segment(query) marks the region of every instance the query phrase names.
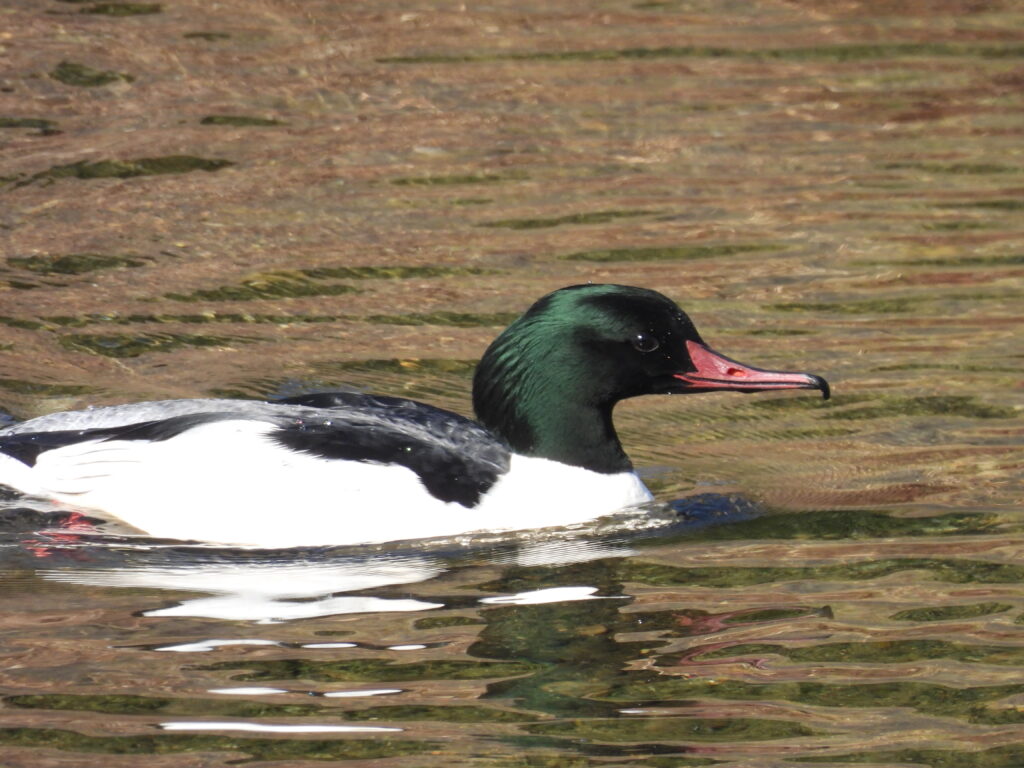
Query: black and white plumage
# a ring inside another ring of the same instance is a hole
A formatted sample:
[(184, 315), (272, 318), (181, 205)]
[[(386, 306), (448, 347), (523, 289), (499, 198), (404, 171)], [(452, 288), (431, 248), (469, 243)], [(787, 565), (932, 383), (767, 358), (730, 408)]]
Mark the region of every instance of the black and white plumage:
[(0, 482), (22, 491), (105, 513), (158, 537), (270, 547), (360, 543), (573, 524), (651, 500), (620, 445), (610, 418), (613, 406), (624, 397), (716, 390), (818, 389), (828, 396), (825, 380), (808, 374), (766, 371), (739, 364), (708, 349), (683, 311), (660, 293), (622, 286), (587, 285), (562, 289), (540, 300), (489, 347), (474, 378), (474, 404), (479, 422), (413, 400), (345, 392), (306, 395), (275, 402), (223, 400), (180, 400), (107, 407), (45, 416), (0, 430)]
[(346, 392), (302, 395), (269, 403), (259, 402), (204, 400), (165, 401), (162, 405), (181, 414), (139, 421), (151, 404), (96, 409), (84, 412), (99, 424), (111, 425), (28, 433), (15, 427), (2, 440), (3, 453), (33, 467), (41, 454), (85, 443), (101, 443), (99, 456), (108, 452), (110, 443), (159, 443), (172, 440), (204, 425), (243, 420), (267, 424), (266, 439), (285, 449), (315, 458), (397, 465), (412, 470), (431, 495), (444, 502), (455, 502), (467, 507), (478, 504), (482, 495), (509, 469), (510, 449), (476, 422), (443, 409), (407, 399)]

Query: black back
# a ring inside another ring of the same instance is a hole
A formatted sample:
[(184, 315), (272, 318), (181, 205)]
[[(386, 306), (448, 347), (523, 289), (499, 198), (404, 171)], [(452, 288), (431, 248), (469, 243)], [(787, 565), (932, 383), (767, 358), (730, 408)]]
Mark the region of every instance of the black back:
[(476, 422), (448, 411), (407, 399), (342, 392), (296, 396), (270, 404), (254, 402), (251, 409), (243, 412), (202, 412), (120, 426), (0, 435), (0, 451), (32, 467), (43, 452), (80, 442), (120, 440), (160, 441), (170, 439), (202, 424), (226, 420), (245, 419), (266, 422), (277, 426), (268, 436), (284, 448), (330, 460), (346, 460), (403, 466), (415, 472), (427, 490), (439, 500), (472, 507), (509, 468), (510, 449)]
[(332, 392), (297, 396), (277, 402), (323, 409), (322, 419), (308, 418), (283, 426), (271, 435), (281, 444), (291, 449), (328, 459), (343, 459), (404, 466), (416, 473), (427, 490), (438, 499), (471, 507), (509, 469), (510, 453), (508, 446), (474, 421), (449, 411), (408, 399), (348, 392)]

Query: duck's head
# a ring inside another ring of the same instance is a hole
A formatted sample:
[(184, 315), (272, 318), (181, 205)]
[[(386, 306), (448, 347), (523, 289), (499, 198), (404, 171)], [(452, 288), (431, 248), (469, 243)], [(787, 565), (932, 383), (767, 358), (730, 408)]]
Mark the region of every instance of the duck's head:
[(611, 410), (619, 400), (646, 394), (681, 394), (715, 391), (757, 392), (784, 389), (817, 389), (828, 399), (830, 390), (825, 379), (811, 374), (760, 369), (726, 358), (706, 345), (688, 316), (672, 301), (656, 291), (628, 286), (591, 284), (565, 287), (540, 299), (489, 346), (476, 371), (473, 390), (474, 407), (481, 423), (508, 441), (515, 451), (608, 472), (630, 468), (611, 424)]

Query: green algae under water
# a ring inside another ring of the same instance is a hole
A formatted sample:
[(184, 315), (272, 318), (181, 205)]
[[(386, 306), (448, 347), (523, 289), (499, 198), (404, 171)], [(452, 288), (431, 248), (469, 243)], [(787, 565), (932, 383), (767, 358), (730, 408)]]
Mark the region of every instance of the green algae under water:
[(219, 752), (248, 755), (251, 760), (373, 760), (419, 754), (435, 749), (438, 744), (408, 740), (354, 739), (337, 740), (307, 739), (295, 740), (180, 734), (123, 736), (91, 736), (64, 730), (37, 728), (0, 728), (0, 743), (12, 747), (37, 747), (83, 753), (158, 755)]
[(16, 186), (23, 186), (37, 181), (52, 182), (67, 178), (87, 180), (116, 178), (121, 179), (150, 176), (189, 173), (195, 171), (214, 172), (233, 165), (231, 161), (220, 159), (209, 159), (185, 155), (168, 156), (122, 160), (82, 161), (53, 167), (18, 181)]
[(142, 267), (146, 262), (139, 258), (127, 256), (116, 256), (92, 253), (78, 253), (57, 256), (51, 255), (40, 255), (25, 257), (12, 257), (7, 260), (8, 264), (44, 275), (60, 274), (65, 275), (74, 275), (83, 274), (99, 270), (126, 267)]
[(120, 81), (133, 82), (135, 78), (131, 75), (108, 70), (98, 70), (83, 64), (64, 60), (60, 62), (50, 74), (52, 78), (67, 85), (82, 87), (97, 87)]

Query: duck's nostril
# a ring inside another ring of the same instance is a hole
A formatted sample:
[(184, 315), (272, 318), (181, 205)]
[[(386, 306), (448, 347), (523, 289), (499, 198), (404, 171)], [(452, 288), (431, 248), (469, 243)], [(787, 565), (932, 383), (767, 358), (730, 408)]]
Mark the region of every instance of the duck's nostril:
[(734, 377), (744, 377), (748, 375), (748, 372), (742, 369), (731, 367), (726, 370), (726, 375)]

